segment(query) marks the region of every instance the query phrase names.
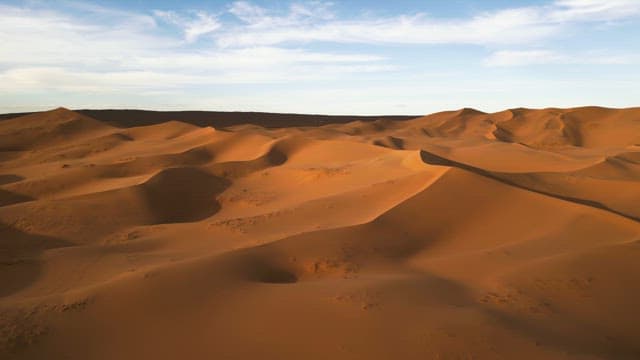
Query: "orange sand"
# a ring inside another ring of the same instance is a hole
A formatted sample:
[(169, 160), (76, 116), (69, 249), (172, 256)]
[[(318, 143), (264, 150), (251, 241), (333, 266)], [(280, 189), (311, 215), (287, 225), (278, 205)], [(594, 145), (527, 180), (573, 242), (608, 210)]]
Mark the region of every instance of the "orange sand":
[(137, 122), (133, 113), (110, 111), (108, 122), (62, 108), (0, 121), (0, 359), (639, 359), (640, 351), (640, 110), (587, 107), (572, 109), (513, 109), (489, 115), (469, 108), (407, 120), (387, 118), (331, 123), (331, 117), (305, 118), (310, 127), (296, 127), (270, 113), (268, 128), (258, 126), (259, 114), (246, 124), (240, 119), (217, 129), (177, 121)]

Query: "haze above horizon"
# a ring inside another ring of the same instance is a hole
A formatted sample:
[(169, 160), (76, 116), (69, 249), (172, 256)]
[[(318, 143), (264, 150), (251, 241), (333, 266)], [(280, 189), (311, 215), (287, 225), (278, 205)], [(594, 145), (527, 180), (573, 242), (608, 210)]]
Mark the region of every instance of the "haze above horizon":
[(74, 108), (140, 108), (158, 110), (260, 111), (268, 112), (334, 114), (425, 114), (447, 109), (471, 107), (487, 112), (516, 107), (570, 107), (586, 105), (625, 107), (638, 106), (640, 74), (640, 0), (471, 1), (352, 1), (344, 2), (300, 1), (190, 1), (165, 1), (0, 1), (0, 113), (42, 110), (59, 106)]

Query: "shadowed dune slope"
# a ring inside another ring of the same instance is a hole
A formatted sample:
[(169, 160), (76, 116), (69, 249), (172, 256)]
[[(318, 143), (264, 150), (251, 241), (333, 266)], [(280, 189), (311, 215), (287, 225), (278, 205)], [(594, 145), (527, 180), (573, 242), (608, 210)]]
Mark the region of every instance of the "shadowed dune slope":
[(1, 116), (0, 127), (0, 358), (5, 359), (398, 359), (640, 359), (640, 285), (640, 109), (572, 108), (568, 109), (512, 109), (492, 114), (466, 108), (419, 117), (340, 117), (251, 113), (153, 112), (126, 110), (87, 110), (76, 112), (62, 108), (40, 113)]

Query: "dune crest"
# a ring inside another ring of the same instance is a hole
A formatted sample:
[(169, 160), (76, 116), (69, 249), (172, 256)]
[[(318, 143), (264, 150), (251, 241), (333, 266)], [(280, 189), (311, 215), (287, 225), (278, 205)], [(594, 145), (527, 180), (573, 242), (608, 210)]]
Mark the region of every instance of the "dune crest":
[(245, 113), (105, 111), (59, 109), (14, 117), (1, 115), (0, 128), (0, 359), (173, 359), (177, 358), (270, 359), (500, 359), (632, 359), (640, 357), (640, 313), (636, 310), (640, 297), (640, 114), (640, 108), (620, 109), (586, 107), (569, 109), (512, 109), (490, 114), (468, 108), (417, 117), (342, 117)]

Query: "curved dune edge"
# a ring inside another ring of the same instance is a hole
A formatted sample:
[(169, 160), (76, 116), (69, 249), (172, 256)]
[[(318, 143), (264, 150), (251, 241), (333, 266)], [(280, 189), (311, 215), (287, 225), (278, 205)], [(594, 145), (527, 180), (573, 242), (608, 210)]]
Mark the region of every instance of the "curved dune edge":
[[(468, 108), (411, 119), (369, 119), (337, 124), (324, 117), (300, 127), (250, 125), (206, 120), (200, 112), (192, 125), (188, 118), (156, 121), (151, 113), (142, 127), (110, 111), (108, 123), (63, 108), (0, 121), (0, 358), (23, 359), (256, 358), (281, 359), (428, 358), (631, 359), (640, 354), (637, 307), (640, 275), (640, 109), (574, 108), (570, 109), (516, 109), (490, 114)], [(277, 115), (270, 114), (269, 124), (279, 124)]]

